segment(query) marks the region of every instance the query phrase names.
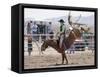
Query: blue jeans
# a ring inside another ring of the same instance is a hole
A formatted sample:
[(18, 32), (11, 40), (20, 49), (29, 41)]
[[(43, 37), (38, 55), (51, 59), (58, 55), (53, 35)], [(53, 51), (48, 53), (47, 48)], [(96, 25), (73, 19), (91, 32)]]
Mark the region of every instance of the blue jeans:
[(60, 37), (59, 47), (62, 48), (62, 44), (64, 39), (64, 35), (62, 34)]

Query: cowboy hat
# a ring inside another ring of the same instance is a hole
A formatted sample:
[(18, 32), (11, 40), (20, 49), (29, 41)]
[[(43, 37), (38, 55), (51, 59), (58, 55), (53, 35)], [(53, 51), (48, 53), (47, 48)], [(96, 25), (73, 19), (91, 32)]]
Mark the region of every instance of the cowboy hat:
[(57, 22), (61, 22), (64, 23), (64, 21), (65, 20), (61, 19)]

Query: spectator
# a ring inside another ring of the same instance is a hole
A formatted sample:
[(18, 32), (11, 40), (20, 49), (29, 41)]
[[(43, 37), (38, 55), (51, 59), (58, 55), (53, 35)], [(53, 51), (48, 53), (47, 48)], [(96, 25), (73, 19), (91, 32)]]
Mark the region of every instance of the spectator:
[(28, 21), (27, 28), (27, 34), (31, 34), (31, 25)]
[(32, 34), (32, 21), (30, 21), (29, 23), (28, 21), (27, 28), (27, 34)]
[(47, 24), (47, 33), (53, 32), (52, 31), (51, 27), (52, 23), (52, 22), (49, 22), (48, 26)]
[[(36, 37), (38, 27), (35, 21), (34, 22), (32, 26), (32, 32), (34, 36), (33, 36), (33, 40), (34, 38), (36, 41), (37, 37), (37, 35)], [(34, 34), (35, 34), (36, 35), (34, 35)]]
[(32, 46), (32, 37), (30, 35), (28, 38), (28, 50), (29, 56), (30, 56), (33, 49)]

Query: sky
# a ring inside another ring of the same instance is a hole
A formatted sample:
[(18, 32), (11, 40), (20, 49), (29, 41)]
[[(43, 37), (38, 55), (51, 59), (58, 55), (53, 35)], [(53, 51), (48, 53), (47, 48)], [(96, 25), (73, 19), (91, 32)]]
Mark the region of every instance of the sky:
[[(30, 18), (36, 20), (43, 20), (53, 18), (57, 18), (63, 16), (68, 16), (69, 12), (68, 10), (58, 10), (44, 9), (39, 9), (29, 8), (25, 8), (24, 11), (24, 17), (26, 18)], [(71, 15), (75, 17), (80, 16), (81, 13), (81, 16), (89, 16), (94, 15), (94, 12), (90, 12), (80, 11), (71, 11)]]

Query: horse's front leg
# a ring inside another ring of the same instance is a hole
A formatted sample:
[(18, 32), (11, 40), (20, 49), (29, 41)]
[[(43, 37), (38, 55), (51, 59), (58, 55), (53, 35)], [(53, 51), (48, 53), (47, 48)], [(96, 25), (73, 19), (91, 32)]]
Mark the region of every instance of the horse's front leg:
[(62, 54), (62, 64), (64, 64), (64, 54), (62, 52), (61, 56)]

